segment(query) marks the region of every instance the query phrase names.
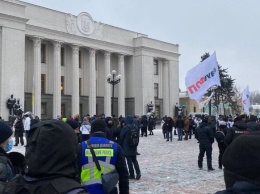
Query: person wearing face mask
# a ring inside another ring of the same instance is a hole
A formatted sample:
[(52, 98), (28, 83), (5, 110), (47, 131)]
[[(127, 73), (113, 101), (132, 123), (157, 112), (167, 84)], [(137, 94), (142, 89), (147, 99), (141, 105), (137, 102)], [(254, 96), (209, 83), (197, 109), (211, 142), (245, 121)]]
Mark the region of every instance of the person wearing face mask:
[(113, 122), (111, 117), (106, 117), (104, 121), (105, 121), (106, 125), (106, 131), (107, 129), (106, 135), (107, 139), (112, 140), (110, 141), (115, 141), (114, 134), (116, 130), (113, 125)]
[(6, 183), (11, 180), (14, 176), (13, 166), (12, 163), (9, 158), (7, 152), (9, 152), (12, 148), (13, 143), (12, 140), (10, 140), (13, 133), (13, 132), (10, 127), (3, 122), (0, 122), (0, 193), (4, 192), (3, 191), (3, 189)]

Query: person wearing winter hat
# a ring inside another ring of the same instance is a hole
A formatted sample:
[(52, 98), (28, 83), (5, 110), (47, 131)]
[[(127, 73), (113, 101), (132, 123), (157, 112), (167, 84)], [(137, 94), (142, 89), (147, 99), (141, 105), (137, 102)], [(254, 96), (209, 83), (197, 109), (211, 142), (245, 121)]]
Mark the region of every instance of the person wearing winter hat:
[(82, 138), (79, 128), (79, 123), (77, 121), (68, 119), (66, 122), (67, 124), (71, 126), (71, 127), (74, 131), (77, 137), (79, 144), (82, 140)]
[(215, 138), (218, 144), (219, 152), (218, 165), (219, 163), (219, 169), (222, 169), (222, 158), (225, 151), (227, 147), (227, 146), (224, 141), (225, 135), (227, 134), (227, 130), (226, 123), (225, 121), (221, 121), (219, 124), (219, 127), (215, 134)]
[(6, 150), (9, 148), (9, 140), (11, 137), (13, 133), (13, 132), (10, 127), (3, 122), (0, 122), (0, 194), (1, 192), (2, 194), (4, 185), (13, 178), (14, 174), (13, 167), (8, 155), (6, 152), (10, 150)]
[(227, 135), (225, 137), (224, 142), (228, 145), (230, 145), (233, 141), (234, 139), (243, 134), (247, 134), (251, 132), (247, 129), (247, 127), (245, 121), (242, 119), (244, 119), (244, 115), (237, 117), (236, 118), (232, 127), (227, 131)]
[(242, 135), (236, 138), (228, 147), (225, 151), (222, 160), (224, 168), (224, 177), (226, 188), (227, 189), (223, 191), (219, 191), (215, 194), (245, 194), (255, 194), (260, 193), (260, 155), (259, 151), (260, 147), (260, 132), (253, 132), (249, 134)]
[(58, 120), (46, 120), (38, 123), (32, 126), (28, 134), (28, 141), (26, 149), (25, 160), (26, 165), (25, 174), (16, 176), (9, 182), (6, 185), (2, 194), (31, 193), (42, 193), (55, 194), (62, 193), (66, 194), (70, 193), (81, 194), (87, 194), (86, 190), (82, 187), (80, 183), (75, 180), (77, 175), (76, 168), (77, 148), (78, 144), (77, 139), (73, 130), (68, 124)]
[(195, 129), (195, 137), (198, 141), (199, 145), (199, 151), (198, 162), (198, 166), (200, 170), (203, 168), (203, 158), (206, 151), (207, 161), (207, 165), (208, 171), (212, 171), (215, 170), (212, 166), (212, 149), (213, 151), (212, 145), (214, 142), (214, 135), (212, 130), (207, 124), (207, 120), (205, 119), (203, 119), (201, 123), (198, 125), (200, 126)]
[(117, 129), (113, 126), (113, 122), (112, 117), (106, 117), (105, 120), (106, 125), (107, 129), (107, 133), (106, 137), (110, 140), (115, 141), (114, 134), (116, 130)]
[[(123, 151), (120, 145), (106, 138), (106, 130), (107, 132), (106, 123), (101, 119), (97, 119), (91, 123), (91, 135), (90, 139), (79, 144), (78, 151), (77, 163), (79, 175), (77, 176), (81, 177), (81, 183), (88, 191), (91, 194), (105, 193), (102, 186), (101, 181), (101, 176), (103, 172), (108, 172), (115, 169), (119, 175), (119, 193), (116, 186), (109, 194), (119, 194), (117, 193), (125, 194), (129, 194), (129, 185), (128, 172)], [(90, 146), (92, 147), (96, 155), (98, 161), (102, 170), (100, 172), (97, 168), (90, 150)]]

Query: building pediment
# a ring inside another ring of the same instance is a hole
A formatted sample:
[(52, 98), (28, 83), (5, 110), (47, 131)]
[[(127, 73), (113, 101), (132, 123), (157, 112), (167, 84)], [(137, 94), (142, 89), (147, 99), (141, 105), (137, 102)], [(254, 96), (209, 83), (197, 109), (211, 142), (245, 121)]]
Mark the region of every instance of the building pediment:
[(103, 33), (103, 24), (94, 22), (90, 14), (86, 13), (87, 12), (83, 12), (78, 15), (79, 16), (74, 16), (70, 14), (65, 14), (66, 16), (66, 24), (67, 32), (71, 34), (80, 36), (87, 37), (95, 39), (102, 39)]

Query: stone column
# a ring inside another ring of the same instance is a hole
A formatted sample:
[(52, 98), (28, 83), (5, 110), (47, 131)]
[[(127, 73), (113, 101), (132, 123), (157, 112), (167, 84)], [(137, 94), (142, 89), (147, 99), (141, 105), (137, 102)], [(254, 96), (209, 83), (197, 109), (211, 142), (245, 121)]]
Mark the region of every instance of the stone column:
[(167, 61), (163, 61), (163, 85), (162, 83), (163, 91), (163, 115), (167, 115), (168, 116), (170, 115), (169, 100), (169, 62)]
[(72, 45), (72, 73), (73, 77), (72, 82), (72, 116), (79, 114), (79, 46), (75, 45)]
[(96, 114), (96, 77), (95, 62), (96, 64), (95, 57), (96, 51), (95, 49), (91, 49), (89, 50), (90, 56), (90, 65), (89, 82), (89, 113), (91, 116), (95, 114)]
[(177, 101), (179, 104), (179, 77), (178, 62), (176, 61), (170, 60), (169, 63), (169, 89), (170, 87), (169, 94), (169, 99), (170, 115), (171, 117), (174, 115), (175, 105)]
[[(107, 83), (107, 80), (105, 80), (105, 87), (104, 104), (104, 114), (107, 116), (111, 114), (111, 84)], [(111, 53), (109, 52), (105, 52), (105, 75), (106, 77), (109, 73), (110, 75), (110, 70), (111, 66), (110, 63), (111, 59), (110, 56), (111, 58)]]
[(34, 46), (33, 50), (34, 62), (34, 69), (33, 76), (34, 74), (33, 81), (33, 88), (34, 92), (33, 97), (33, 107), (32, 112), (33, 112), (35, 116), (37, 116), (41, 117), (41, 41), (42, 39), (38, 37), (34, 37), (33, 39), (32, 37), (33, 42), (33, 46)]
[(123, 115), (121, 116), (125, 116), (125, 75), (124, 71), (125, 72), (124, 55), (120, 54), (119, 56), (118, 54), (119, 66), (119, 70), (118, 74), (122, 75), (121, 76), (121, 78), (118, 88), (119, 86), (118, 95), (118, 116)]
[(54, 80), (53, 85), (54, 89), (53, 90), (53, 119), (56, 119), (57, 115), (60, 115), (61, 113), (61, 42), (57, 41), (55, 41), (54, 43), (53, 41), (54, 53), (54, 61), (53, 66), (54, 64), (53, 75), (54, 75), (53, 82)]

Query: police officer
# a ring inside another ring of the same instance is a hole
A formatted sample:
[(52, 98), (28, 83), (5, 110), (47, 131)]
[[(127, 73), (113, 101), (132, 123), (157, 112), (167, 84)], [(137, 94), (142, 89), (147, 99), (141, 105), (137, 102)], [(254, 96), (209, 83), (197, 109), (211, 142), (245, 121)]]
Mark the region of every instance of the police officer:
[[(78, 154), (78, 170), (82, 185), (85, 187), (90, 194), (106, 194), (102, 187), (101, 180), (101, 173), (106, 172), (110, 170), (116, 169), (119, 175), (119, 193), (116, 186), (109, 194), (129, 194), (129, 184), (128, 171), (126, 165), (125, 158), (121, 146), (114, 142), (107, 139), (106, 136), (106, 123), (101, 119), (97, 119), (91, 123), (91, 136), (89, 140), (91, 146), (94, 150), (97, 158), (101, 167), (102, 171), (100, 172), (96, 166), (91, 153), (88, 145), (86, 141), (84, 141), (79, 145)], [(103, 150), (110, 150), (110, 152), (102, 152)], [(101, 151), (101, 152), (97, 152), (97, 150)]]

